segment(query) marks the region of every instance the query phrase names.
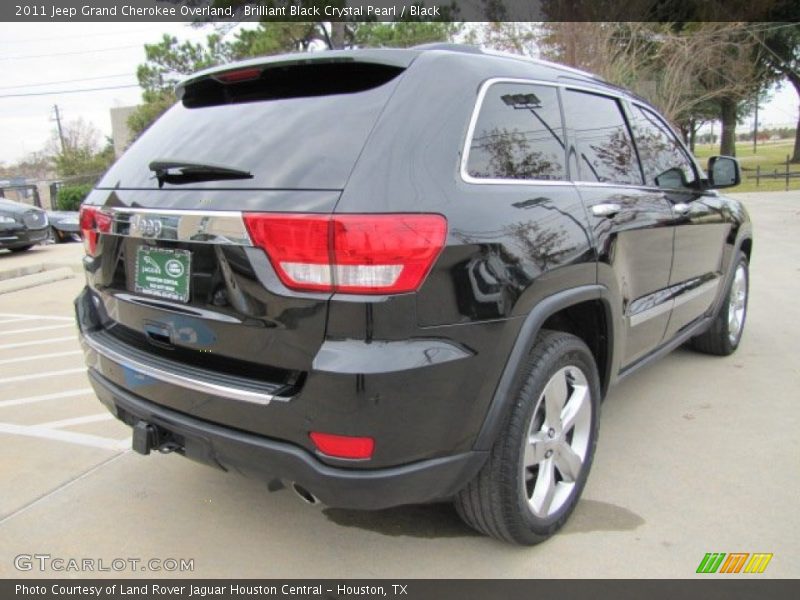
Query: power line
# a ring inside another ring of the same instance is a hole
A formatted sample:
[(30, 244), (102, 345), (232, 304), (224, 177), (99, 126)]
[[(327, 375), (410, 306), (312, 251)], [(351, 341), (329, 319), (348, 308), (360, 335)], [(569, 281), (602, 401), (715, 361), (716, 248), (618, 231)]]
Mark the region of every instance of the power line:
[(107, 86), (108, 87), (91, 88), (55, 91), (49, 92), (26, 93), (18, 94), (14, 94), (0, 95), (0, 99), (5, 98), (27, 97), (34, 96), (40, 96), (57, 95), (99, 91), (119, 89), (139, 87), (138, 83), (129, 85)]
[(25, 88), (32, 87), (39, 87), (59, 84), (80, 82), (87, 81), (92, 81), (120, 77), (135, 76), (135, 73), (126, 73), (122, 74), (110, 75), (96, 77), (75, 79), (54, 81), (37, 83), (15, 85), (13, 86), (0, 86), (0, 90)]
[(24, 55), (0, 57), (0, 60), (21, 60), (28, 59), (47, 58), (95, 53), (105, 52), (135, 48), (143, 48), (143, 44), (135, 44), (131, 45), (86, 50), (53, 54), (55, 53), (36, 55)]
[(19, 44), (39, 42), (45, 41), (50, 42), (68, 39), (85, 38), (108, 36), (119, 36), (135, 34), (147, 32), (153, 32), (152, 28), (127, 31), (119, 31), (101, 32), (89, 34), (78, 34), (54, 37), (36, 38), (17, 40), (4, 40), (4, 44)]

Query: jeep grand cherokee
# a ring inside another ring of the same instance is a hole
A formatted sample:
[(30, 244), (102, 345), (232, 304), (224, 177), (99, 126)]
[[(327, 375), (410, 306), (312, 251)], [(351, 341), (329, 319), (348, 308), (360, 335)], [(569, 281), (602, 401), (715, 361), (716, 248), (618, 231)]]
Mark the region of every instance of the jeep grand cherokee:
[(746, 314), (752, 226), (743, 207), (715, 190), (739, 183), (737, 161), (715, 156), (704, 174), (665, 119), (648, 103), (587, 73), (518, 57), (500, 56), (465, 47), (434, 46), (403, 50), (357, 50), (260, 58), (196, 73), (177, 87), (179, 101), (132, 145), (89, 195), (80, 215), (88, 284), (75, 303), (91, 381), (101, 401), (133, 430), (134, 450), (173, 452), (224, 469), (291, 486), (306, 500), (338, 507), (374, 509), (409, 503), (452, 500), (466, 523), (486, 534), (523, 545), (539, 542), (558, 530), (575, 507), (590, 469), (597, 438), (600, 401), (614, 382), (688, 341), (701, 351), (725, 356), (737, 349)]

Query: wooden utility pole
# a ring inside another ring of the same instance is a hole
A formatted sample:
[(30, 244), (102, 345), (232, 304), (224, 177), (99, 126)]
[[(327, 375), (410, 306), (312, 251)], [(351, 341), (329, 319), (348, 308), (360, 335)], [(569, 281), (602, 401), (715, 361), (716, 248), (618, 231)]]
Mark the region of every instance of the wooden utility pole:
[(758, 126), (758, 112), (759, 106), (758, 97), (758, 93), (756, 93), (755, 113), (754, 118), (753, 146), (753, 153), (756, 154), (757, 150)]
[(58, 106), (54, 104), (54, 112), (55, 116), (54, 120), (56, 121), (61, 147), (62, 154), (66, 154), (66, 146), (63, 133), (61, 122), (61, 117)]

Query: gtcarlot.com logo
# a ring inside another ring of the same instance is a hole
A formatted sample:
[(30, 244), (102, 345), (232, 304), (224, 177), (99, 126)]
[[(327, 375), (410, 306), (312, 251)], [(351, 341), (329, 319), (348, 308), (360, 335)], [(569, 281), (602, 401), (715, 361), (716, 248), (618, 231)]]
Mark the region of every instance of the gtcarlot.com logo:
[(763, 573), (774, 555), (770, 553), (706, 553), (697, 568), (696, 572), (706, 574), (720, 573), (721, 574), (736, 574), (741, 573), (752, 574)]
[(176, 558), (151, 558), (145, 559), (133, 557), (101, 558), (95, 558), (55, 557), (49, 554), (19, 554), (14, 559), (14, 567), (19, 571), (60, 572), (76, 573), (95, 572), (189, 572), (194, 572), (194, 559)]

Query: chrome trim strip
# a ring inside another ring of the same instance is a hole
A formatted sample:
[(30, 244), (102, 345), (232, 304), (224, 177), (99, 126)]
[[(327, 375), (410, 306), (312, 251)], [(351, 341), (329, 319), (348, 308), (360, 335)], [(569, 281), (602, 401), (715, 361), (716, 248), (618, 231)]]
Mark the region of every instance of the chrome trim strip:
[(673, 296), (659, 304), (652, 307), (629, 316), (630, 327), (633, 327), (661, 315), (666, 312), (704, 295), (711, 293), (716, 293), (720, 282), (720, 278), (715, 278), (714, 280), (708, 281), (677, 296)]
[(110, 234), (126, 237), (184, 242), (249, 246), (253, 245), (243, 219), (242, 213), (237, 211), (186, 210), (129, 208), (97, 206), (100, 211), (113, 217)]
[(145, 364), (125, 356), (99, 343), (89, 334), (82, 334), (81, 341), (90, 349), (111, 361), (134, 370), (142, 374), (157, 380), (191, 390), (260, 405), (268, 405), (272, 400), (288, 402), (290, 398), (255, 392), (218, 384), (169, 372), (154, 366)]
[(669, 298), (661, 303), (647, 309), (634, 314), (629, 317), (631, 327), (634, 327), (642, 323), (657, 317), (673, 309), (674, 302), (674, 298)]
[(675, 306), (676, 308), (701, 296), (711, 293), (716, 294), (721, 279), (717, 277), (714, 279), (704, 283), (694, 288), (693, 288), (674, 298)]

